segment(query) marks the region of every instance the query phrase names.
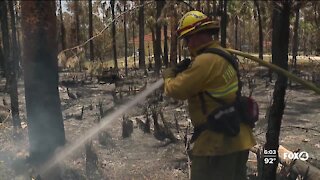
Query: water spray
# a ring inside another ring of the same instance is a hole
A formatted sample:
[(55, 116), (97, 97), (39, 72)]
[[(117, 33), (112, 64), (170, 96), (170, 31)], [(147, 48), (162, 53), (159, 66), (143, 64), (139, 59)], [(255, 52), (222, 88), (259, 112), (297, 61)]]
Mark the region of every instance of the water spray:
[(124, 113), (134, 106), (139, 103), (154, 91), (163, 85), (163, 79), (159, 79), (159, 80), (152, 84), (143, 91), (136, 96), (132, 100), (125, 104), (121, 106), (115, 111), (108, 116), (102, 119), (99, 124), (97, 124), (93, 127), (90, 129), (82, 136), (69, 145), (58, 152), (43, 166), (42, 167), (39, 172), (40, 176), (45, 174), (51, 169), (73, 152), (78, 149), (81, 145), (85, 144), (87, 141), (95, 136), (102, 130), (108, 126), (111, 123), (116, 120)]
[[(159, 80), (152, 84), (139, 94), (127, 103), (119, 107), (119, 109), (112, 113), (108, 116), (102, 119), (101, 122), (93, 127), (86, 133), (71, 144), (63, 149), (57, 153), (40, 169), (39, 174), (42, 175), (47, 173), (51, 168), (55, 167), (58, 163), (64, 159), (73, 152), (90, 139), (97, 135), (99, 132), (105, 128), (111, 123), (120, 117), (124, 113), (128, 110), (133, 107), (144, 99), (149, 95), (155, 90), (163, 85), (163, 79), (159, 79)], [(230, 53), (245, 57), (271, 69), (286, 76), (287, 77), (301, 84), (305, 87), (314, 91), (320, 95), (320, 89), (313, 84), (304, 80), (285, 70), (277, 66), (262, 60), (249, 54), (245, 53), (235, 50), (231, 49), (227, 49)]]

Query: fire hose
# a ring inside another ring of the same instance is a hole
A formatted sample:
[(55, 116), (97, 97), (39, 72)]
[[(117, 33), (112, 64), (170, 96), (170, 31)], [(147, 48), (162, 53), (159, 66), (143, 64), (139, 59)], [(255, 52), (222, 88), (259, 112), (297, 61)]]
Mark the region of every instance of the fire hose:
[[(130, 101), (108, 116), (103, 119), (100, 123), (96, 125), (88, 131), (80, 138), (58, 152), (52, 158), (47, 164), (43, 165), (40, 170), (40, 174), (44, 174), (53, 167), (77, 149), (88, 140), (93, 137), (104, 128), (121, 116), (124, 113), (128, 110), (132, 108), (143, 99), (145, 98), (155, 90), (159, 88), (163, 85), (164, 81), (160, 79), (149, 86), (144, 91), (140, 93)], [(320, 94), (320, 89), (313, 84), (304, 80), (285, 70), (275, 65), (269, 63), (251, 55), (246, 53), (231, 49), (227, 49), (230, 53), (244, 57), (254, 61), (275, 71), (284, 75), (292, 80), (301, 84), (305, 87), (314, 91), (318, 94)]]
[(320, 88), (319, 88), (312, 83), (304, 80), (300, 78), (286, 70), (280, 67), (262, 60), (247, 53), (246, 53), (236, 50), (228, 48), (227, 51), (233, 54), (244, 57), (256, 62), (261, 65), (271, 69), (272, 70), (285, 76), (293, 81), (294, 81), (311, 90), (312, 90), (318, 94), (320, 94)]

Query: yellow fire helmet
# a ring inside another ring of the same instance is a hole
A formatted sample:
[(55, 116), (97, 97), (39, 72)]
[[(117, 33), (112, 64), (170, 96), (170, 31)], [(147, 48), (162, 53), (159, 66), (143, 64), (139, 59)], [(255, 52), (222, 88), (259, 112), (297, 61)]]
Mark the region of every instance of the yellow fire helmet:
[(202, 30), (213, 29), (219, 30), (219, 22), (215, 21), (213, 21), (208, 17), (206, 15), (199, 11), (190, 11), (184, 15), (180, 20), (178, 25), (177, 32), (178, 38), (182, 38), (189, 35), (194, 34), (194, 33)]

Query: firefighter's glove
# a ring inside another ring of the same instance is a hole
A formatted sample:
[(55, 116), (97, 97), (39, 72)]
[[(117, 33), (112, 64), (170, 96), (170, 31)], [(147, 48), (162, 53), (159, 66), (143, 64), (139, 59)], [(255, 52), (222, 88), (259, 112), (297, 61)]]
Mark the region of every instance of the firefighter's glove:
[(173, 69), (176, 74), (180, 73), (187, 69), (190, 64), (191, 60), (192, 59), (187, 58), (181, 61), (176, 65), (175, 65)]
[(176, 74), (172, 67), (170, 68), (165, 69), (162, 73), (162, 75), (164, 79), (174, 77), (176, 76)]

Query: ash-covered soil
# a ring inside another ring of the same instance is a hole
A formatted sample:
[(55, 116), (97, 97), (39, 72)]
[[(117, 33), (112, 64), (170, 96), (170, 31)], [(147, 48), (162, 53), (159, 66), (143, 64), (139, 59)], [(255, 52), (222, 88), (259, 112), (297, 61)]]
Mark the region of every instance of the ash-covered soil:
[[(124, 115), (133, 123), (133, 131), (130, 137), (122, 138), (122, 128), (123, 118), (114, 119), (97, 137), (92, 138), (90, 152), (97, 158), (89, 169), (86, 162), (87, 151), (84, 145), (61, 162), (62, 175), (63, 179), (188, 179), (189, 173), (188, 158), (185, 145), (185, 134), (189, 138), (192, 131), (186, 110), (187, 103), (176, 101), (170, 98), (161, 96), (161, 91), (158, 90), (129, 111)], [(102, 113), (106, 118), (123, 104), (154, 82), (157, 78), (144, 76), (143, 72), (137, 71), (117, 84), (99, 84), (97, 80), (78, 76), (78, 81), (68, 88), (69, 94), (65, 86), (59, 86), (66, 135), (67, 145), (82, 137), (89, 129), (98, 123)], [(286, 107), (281, 130), (280, 144), (292, 151), (299, 149), (308, 152), (311, 158), (320, 159), (320, 96), (309, 90), (304, 89), (298, 86), (288, 88), (286, 96)], [(37, 172), (23, 163), (28, 154), (28, 141), (23, 84), (20, 80), (19, 85), (19, 98), (22, 121), (22, 128), (17, 134), (13, 132), (10, 116), (7, 118), (6, 113), (0, 116), (5, 120), (0, 125), (0, 179), (31, 179)], [(260, 106), (260, 120), (254, 130), (259, 144), (263, 144), (265, 140), (266, 125), (266, 116), (271, 103), (273, 88), (273, 83), (266, 87), (264, 79), (255, 78), (252, 95), (258, 102)], [(172, 142), (172, 138), (168, 133), (164, 135), (158, 132), (152, 112), (160, 113), (160, 109), (164, 117), (163, 121), (159, 113), (157, 116), (160, 129), (169, 129), (173, 134), (176, 142)], [(248, 174), (256, 175), (256, 159), (254, 154), (252, 153), (248, 162)], [(71, 82), (73, 76), (67, 73), (60, 74), (60, 80)], [(147, 120), (150, 119), (150, 133), (144, 133)], [(9, 95), (1, 92), (1, 96), (10, 104)], [(249, 90), (245, 80), (244, 93), (249, 95)], [(2, 89), (4, 85), (3, 79), (0, 84)], [(78, 97), (73, 100), (71, 93)], [(82, 106), (83, 114), (81, 119)], [(2, 107), (11, 107), (7, 105)]]

